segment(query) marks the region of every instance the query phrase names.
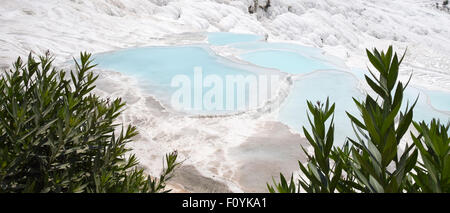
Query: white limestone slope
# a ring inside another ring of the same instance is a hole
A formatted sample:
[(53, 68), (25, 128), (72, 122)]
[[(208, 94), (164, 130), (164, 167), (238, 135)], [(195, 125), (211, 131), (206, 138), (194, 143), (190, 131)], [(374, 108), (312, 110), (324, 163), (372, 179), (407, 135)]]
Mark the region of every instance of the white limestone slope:
[[(322, 48), (325, 52), (343, 59), (348, 66), (365, 69), (367, 62), (365, 48), (385, 49), (392, 43), (398, 51), (408, 50), (404, 65), (401, 71), (401, 78), (406, 79), (413, 70), (412, 84), (450, 92), (450, 13), (431, 7), (437, 1), (413, 0), (271, 0), (267, 10), (259, 9), (253, 14), (249, 14), (249, 7), (254, 5), (254, 0), (47, 0), (43, 1), (29, 0), (0, 0), (0, 69), (7, 66), (19, 56), (24, 56), (32, 50), (41, 53), (49, 49), (60, 63), (78, 55), (81, 50), (96, 53), (136, 46), (176, 44), (203, 42), (206, 38), (194, 32), (207, 32), (224, 31), (268, 35), (269, 41), (292, 42)], [(234, 192), (243, 190), (236, 176), (238, 159), (233, 161), (230, 151), (244, 143), (252, 134), (259, 132), (263, 120), (271, 115), (262, 116), (258, 121), (248, 116), (200, 119), (168, 115), (153, 98), (140, 92), (134, 79), (112, 72), (102, 72), (96, 92), (104, 96), (124, 97), (127, 102), (127, 109), (121, 118), (123, 122), (137, 125), (141, 134), (132, 145), (142, 164), (153, 174), (157, 174), (161, 166), (162, 155), (176, 148), (189, 165), (195, 165), (201, 174), (226, 183)], [(259, 0), (258, 5), (264, 7), (268, 0)]]
[[(350, 1), (330, 0), (271, 0), (267, 12), (261, 9), (250, 15), (247, 8), (253, 5), (253, 0), (97, 0), (93, 1), (79, 0), (48, 0), (44, 1), (22, 0), (3, 0), (0, 4), (0, 64), (4, 66), (8, 64), (18, 55), (25, 55), (29, 50), (42, 51), (49, 49), (57, 55), (67, 59), (81, 51), (98, 52), (107, 51), (125, 47), (163, 43), (159, 39), (171, 34), (186, 32), (221, 31), (243, 32), (269, 35), (269, 40), (286, 40), (319, 47), (346, 60), (348, 65), (362, 67), (366, 64), (364, 49), (374, 47), (385, 48), (392, 43), (400, 50), (409, 49), (405, 63), (414, 68), (416, 83), (435, 86), (442, 89), (450, 90), (450, 13), (435, 9), (432, 5), (437, 0), (354, 0)], [(266, 5), (267, 0), (259, 0), (259, 5)]]

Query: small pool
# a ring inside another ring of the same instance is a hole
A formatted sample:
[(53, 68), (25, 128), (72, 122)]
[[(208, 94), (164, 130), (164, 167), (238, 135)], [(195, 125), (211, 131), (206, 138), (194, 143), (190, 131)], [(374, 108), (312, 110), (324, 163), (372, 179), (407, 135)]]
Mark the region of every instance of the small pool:
[(317, 55), (321, 54), (322, 51), (320, 49), (296, 44), (289, 43), (271, 42), (257, 41), (253, 41), (251, 42), (237, 43), (229, 45), (229, 46), (237, 49), (254, 51), (257, 50), (280, 50), (297, 51), (302, 54), (313, 55)]
[(281, 71), (292, 74), (302, 74), (309, 73), (316, 70), (330, 69), (334, 67), (333, 66), (324, 61), (313, 58), (306, 56), (300, 54), (295, 52), (278, 50), (262, 50), (241, 54), (240, 58), (246, 61), (250, 62), (259, 66), (278, 69)]
[[(436, 106), (449, 110), (450, 105), (438, 105), (449, 100), (450, 94), (444, 94), (438, 93), (438, 96), (428, 96), (430, 95), (434, 95), (434, 91), (424, 90), (419, 89), (409, 86), (405, 91), (404, 105), (402, 107), (403, 110), (408, 100), (410, 106), (416, 99), (419, 94), (419, 98), (415, 107), (413, 115), (413, 120), (419, 122), (424, 121), (428, 124), (433, 118), (440, 119), (441, 123), (445, 124), (450, 121), (450, 113), (445, 112), (441, 111), (437, 111), (432, 108), (437, 108)], [(427, 96), (431, 99), (431, 103), (433, 107), (431, 107), (427, 100)], [(443, 98), (441, 99), (435, 99), (437, 98)]]
[(351, 123), (345, 112), (347, 111), (359, 118), (359, 112), (351, 97), (361, 98), (365, 95), (357, 89), (355, 77), (345, 72), (337, 71), (327, 71), (325, 72), (316, 72), (305, 77), (295, 82), (290, 94), (283, 104), (280, 110), (279, 117), (280, 121), (297, 131), (303, 133), (302, 127), (304, 126), (310, 132), (310, 125), (306, 116), (308, 111), (307, 100), (311, 101), (314, 105), (318, 101), (325, 103), (328, 96), (330, 99), (330, 103), (335, 103), (335, 144), (340, 145), (344, 144), (346, 136), (353, 137), (354, 133), (351, 127)]
[(423, 90), (423, 91), (428, 97), (432, 106), (438, 110), (443, 111), (449, 112), (450, 114), (450, 94), (442, 91), (432, 90)]

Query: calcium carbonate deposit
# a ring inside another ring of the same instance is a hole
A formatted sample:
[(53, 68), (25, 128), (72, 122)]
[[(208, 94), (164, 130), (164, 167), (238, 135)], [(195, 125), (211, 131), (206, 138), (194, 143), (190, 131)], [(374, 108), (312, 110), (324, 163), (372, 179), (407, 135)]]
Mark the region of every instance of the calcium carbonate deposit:
[[(200, 192), (266, 192), (266, 183), (281, 172), (288, 174), (298, 169), (297, 160), (306, 161), (299, 145), (308, 146), (302, 135), (301, 126), (306, 124), (306, 100), (315, 99), (323, 100), (328, 96), (342, 108), (337, 108), (336, 122), (339, 142), (351, 134), (346, 127), (349, 123), (343, 113), (347, 110), (353, 111), (350, 96), (361, 97), (369, 90), (362, 79), (369, 63), (365, 53), (366, 48), (386, 49), (391, 44), (399, 54), (408, 49), (400, 71), (400, 80), (405, 81), (413, 74), (406, 99), (411, 100), (420, 95), (415, 118), (428, 120), (433, 116), (445, 121), (450, 117), (450, 12), (436, 8), (434, 0), (221, 0), (48, 0), (44, 1), (26, 0), (1, 0), (0, 5), (0, 67), (3, 71), (19, 56), (26, 56), (31, 50), (40, 55), (49, 49), (56, 57), (56, 64), (67, 69), (72, 66), (71, 60), (82, 51), (92, 52), (99, 64), (95, 72), (100, 75), (95, 92), (103, 97), (122, 97), (128, 104), (118, 122), (137, 126), (140, 133), (130, 145), (148, 174), (157, 175), (161, 171), (163, 155), (174, 150), (179, 151), (183, 164), (170, 184), (177, 191)], [(246, 111), (237, 111), (227, 114), (210, 112), (206, 113), (181, 112), (171, 108), (167, 93), (173, 74), (190, 74), (190, 67), (197, 65), (209, 68), (210, 74), (223, 75), (230, 72), (241, 73), (275, 73), (279, 78), (273, 97), (267, 99), (262, 106)]]

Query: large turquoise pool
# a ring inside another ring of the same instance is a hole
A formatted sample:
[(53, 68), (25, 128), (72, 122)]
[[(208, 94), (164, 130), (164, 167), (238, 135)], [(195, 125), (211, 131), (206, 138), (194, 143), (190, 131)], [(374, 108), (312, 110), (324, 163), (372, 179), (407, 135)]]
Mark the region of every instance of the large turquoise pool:
[[(202, 46), (181, 46), (177, 47), (150, 47), (129, 49), (108, 53), (96, 55), (95, 60), (99, 67), (103, 69), (118, 71), (125, 74), (139, 79), (142, 88), (155, 96), (166, 104), (170, 104), (171, 95), (180, 88), (171, 86), (172, 80), (177, 76), (185, 76), (191, 80), (191, 90), (192, 94), (196, 93), (195, 89), (198, 85), (194, 81), (199, 80), (200, 84), (203, 85), (204, 76), (214, 76), (220, 79), (225, 79), (227, 75), (236, 76), (257, 76), (257, 70), (250, 66), (242, 64), (234, 63), (222, 57), (215, 55), (208, 47)], [(206, 111), (192, 109), (188, 112), (198, 114), (204, 114), (223, 113), (221, 109), (213, 109)], [(196, 69), (200, 68), (202, 76), (197, 80), (194, 74)], [(202, 89), (201, 94), (203, 97), (209, 91), (207, 87)], [(239, 107), (235, 98), (234, 104), (237, 112)], [(222, 96), (223, 105), (226, 105), (226, 96)], [(191, 95), (191, 103), (194, 103), (194, 95)]]
[[(320, 49), (293, 44), (264, 42), (262, 36), (245, 34), (221, 33), (209, 33), (208, 38), (208, 44), (193, 46), (150, 47), (130, 49), (96, 55), (95, 59), (101, 68), (120, 72), (137, 78), (144, 89), (165, 103), (169, 103), (171, 94), (178, 89), (171, 86), (171, 82), (175, 76), (182, 75), (194, 80), (194, 71), (196, 67), (201, 67), (203, 76), (215, 75), (219, 79), (224, 79), (228, 76), (261, 76), (271, 71), (291, 75), (293, 80), (289, 93), (278, 109), (278, 120), (295, 130), (301, 132), (301, 127), (305, 126), (310, 129), (306, 115), (307, 111), (306, 101), (325, 101), (328, 96), (331, 101), (336, 103), (335, 121), (336, 125), (336, 144), (342, 144), (346, 136), (354, 136), (353, 131), (345, 110), (359, 117), (359, 114), (351, 97), (364, 98), (364, 92), (357, 88), (362, 81), (364, 85), (363, 71), (356, 71), (345, 67), (344, 63), (322, 54)], [(447, 122), (450, 116), (450, 93), (415, 88), (410, 86), (406, 91), (405, 100), (412, 100), (420, 93), (420, 98), (415, 110), (414, 119), (428, 121), (432, 118), (438, 118)], [(231, 48), (236, 50), (236, 59), (232, 60), (216, 55), (210, 46)], [(194, 110), (190, 113), (211, 114), (223, 113), (219, 110)], [(215, 97), (216, 101), (221, 98), (224, 105), (230, 91), (223, 93), (222, 97)], [(201, 95), (207, 95), (208, 90), (202, 90)], [(240, 92), (232, 90), (233, 96)], [(195, 84), (192, 88), (192, 93), (195, 93)], [(250, 88), (246, 88), (245, 92), (250, 92)], [(239, 108), (237, 102), (235, 108)], [(244, 104), (250, 100), (246, 99)]]

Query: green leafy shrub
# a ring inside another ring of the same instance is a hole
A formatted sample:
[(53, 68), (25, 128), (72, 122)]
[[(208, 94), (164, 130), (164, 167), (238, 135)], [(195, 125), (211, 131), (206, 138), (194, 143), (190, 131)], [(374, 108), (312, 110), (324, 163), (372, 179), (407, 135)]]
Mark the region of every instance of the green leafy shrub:
[[(413, 109), (417, 101), (410, 107), (406, 106), (405, 113), (400, 112), (403, 96), (403, 91), (407, 88), (401, 82), (397, 82), (399, 67), (404, 57), (398, 59), (397, 54), (393, 54), (392, 46), (388, 48), (387, 54), (383, 52), (379, 53), (375, 48), (374, 53), (367, 51), (368, 58), (378, 72), (378, 78), (369, 70), (374, 80), (365, 75), (368, 84), (377, 94), (382, 99), (380, 104), (368, 94), (365, 101), (361, 103), (354, 99), (355, 104), (357, 105), (363, 120), (359, 120), (347, 113), (352, 122), (356, 128), (355, 132), (358, 140), (349, 139), (355, 147), (352, 151), (352, 156), (355, 162), (353, 170), (362, 187), (362, 192), (402, 192), (406, 178), (407, 173), (413, 169), (417, 159), (417, 151), (415, 150), (411, 153), (413, 145), (405, 147), (402, 155), (398, 158), (399, 145), (401, 140), (411, 124), (413, 116)], [(395, 118), (399, 117), (398, 124), (395, 126)], [(387, 168), (391, 165), (391, 169)]]
[(135, 126), (122, 127), (122, 131), (115, 131), (120, 125), (113, 122), (121, 113), (125, 104), (121, 99), (109, 100), (104, 100), (90, 92), (95, 88), (94, 83), (97, 78), (90, 70), (95, 66), (90, 59), (91, 54), (81, 53), (79, 62), (75, 60), (76, 70), (66, 77), (66, 73), (53, 67), (53, 58), (49, 53), (36, 59), (30, 53), (26, 65), (19, 57), (13, 65), (13, 69), (4, 72), (0, 79), (0, 192), (165, 192), (165, 182), (170, 178), (174, 169), (178, 164), (176, 151), (167, 155), (165, 167), (159, 179), (145, 175), (143, 170), (136, 168), (138, 161), (134, 155), (124, 156), (130, 149), (125, 147), (137, 133)]
[(415, 166), (415, 171), (412, 175), (417, 186), (414, 188), (424, 192), (431, 193), (450, 192), (450, 138), (448, 134), (450, 124), (444, 125), (440, 124), (440, 122), (433, 119), (429, 126), (424, 122), (418, 123), (414, 121), (414, 125), (420, 134), (417, 137), (411, 134), (414, 143), (418, 149), (422, 158), (423, 162)]
[[(342, 163), (339, 158), (330, 157), (333, 146), (334, 136), (334, 113), (335, 105), (329, 105), (329, 100), (327, 99), (325, 106), (319, 102), (315, 105), (308, 101), (307, 103), (309, 111), (313, 116), (313, 122), (308, 114), (308, 120), (311, 126), (311, 134), (303, 126), (303, 131), (307, 139), (314, 149), (314, 155), (310, 156), (302, 145), (302, 148), (308, 159), (308, 163), (306, 167), (299, 161), (299, 166), (302, 172), (305, 177), (300, 177), (299, 184), (305, 191), (310, 193), (329, 192), (334, 192), (339, 182), (342, 169)], [(278, 191), (283, 192), (299, 192), (301, 188), (296, 188), (292, 176), (288, 187), (286, 188), (287, 183), (283, 175), (280, 173), (280, 179), (281, 183), (277, 184), (274, 180), (274, 183)], [(276, 190), (268, 184), (269, 192), (275, 192)], [(326, 122), (331, 117), (332, 119), (327, 129), (326, 127)], [(333, 169), (331, 167), (332, 163), (331, 160), (337, 160)], [(288, 191), (284, 191), (285, 189), (289, 189)]]
[[(274, 181), (275, 187), (268, 186), (270, 192), (298, 192), (302, 189), (307, 192), (323, 192), (327, 193), (340, 192), (373, 192), (377, 193), (390, 192), (450, 192), (450, 143), (447, 133), (449, 126), (440, 125), (438, 121), (432, 120), (430, 128), (424, 122), (413, 124), (420, 134), (416, 137), (412, 135), (414, 143), (400, 148), (400, 142), (413, 122), (413, 110), (417, 100), (410, 106), (406, 105), (404, 112), (399, 111), (402, 105), (403, 94), (409, 82), (405, 86), (397, 80), (400, 65), (403, 59), (398, 57), (390, 46), (386, 53), (375, 50), (371, 52), (367, 50), (367, 55), (371, 63), (377, 70), (377, 75), (369, 69), (372, 78), (365, 75), (366, 82), (377, 95), (377, 100), (368, 95), (362, 103), (354, 99), (362, 117), (361, 121), (347, 112), (356, 134), (356, 139), (348, 139), (352, 146), (346, 142), (344, 146), (332, 148), (333, 144), (333, 119), (329, 125), (327, 133), (324, 127), (328, 117), (333, 113), (334, 106), (328, 109), (328, 100), (324, 110), (321, 105), (314, 106), (308, 101), (309, 110), (314, 118), (314, 123), (309, 119), (312, 130), (313, 136), (304, 128), (304, 133), (308, 141), (314, 149), (314, 156), (308, 156), (308, 170), (299, 162), (301, 174), (297, 190), (292, 177), (289, 184), (281, 174), (281, 184)], [(423, 164), (418, 159), (419, 151), (422, 157)]]

